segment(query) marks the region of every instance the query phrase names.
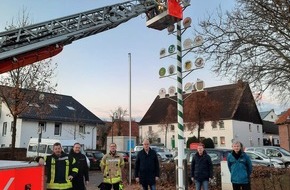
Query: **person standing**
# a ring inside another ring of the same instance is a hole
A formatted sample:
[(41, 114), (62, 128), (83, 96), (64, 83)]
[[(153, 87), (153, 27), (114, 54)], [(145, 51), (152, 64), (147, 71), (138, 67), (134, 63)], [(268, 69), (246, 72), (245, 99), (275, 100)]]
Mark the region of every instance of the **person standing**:
[(156, 190), (156, 182), (159, 178), (160, 172), (158, 157), (156, 152), (149, 147), (150, 145), (149, 140), (144, 140), (143, 143), (143, 150), (140, 151), (137, 155), (137, 157), (135, 163), (135, 174), (136, 182), (140, 182), (142, 186), (143, 190), (148, 190), (148, 186), (149, 186), (151, 190)]
[(87, 162), (86, 156), (84, 155), (80, 152), (81, 148), (81, 147), (80, 143), (75, 143), (73, 147), (70, 152), (70, 155), (76, 159), (78, 170), (78, 174), (73, 178), (72, 182), (73, 186), (73, 190), (84, 190), (86, 189), (85, 184), (85, 182), (87, 186), (89, 182), (89, 170)]
[(209, 188), (209, 181), (213, 176), (213, 165), (210, 157), (206, 152), (204, 149), (204, 144), (200, 143), (197, 147), (197, 151), (192, 160), (191, 165), (191, 180), (195, 182), (195, 186), (196, 190), (201, 190), (201, 187), (203, 187), (203, 190), (208, 190)]
[(231, 179), (233, 190), (251, 190), (250, 180), (250, 176), (252, 172), (252, 163), (250, 159), (246, 153), (242, 151), (242, 146), (241, 142), (237, 141), (232, 144), (232, 151), (227, 157), (227, 162), (231, 175)]
[(111, 143), (110, 146), (110, 152), (104, 155), (102, 159), (100, 164), (101, 170), (103, 173), (104, 180), (103, 181), (101, 189), (104, 190), (111, 190), (112, 186), (114, 190), (119, 190), (123, 189), (122, 180), (122, 170), (124, 166), (124, 160), (122, 155), (117, 153), (116, 150), (117, 146), (115, 143)]
[(55, 143), (53, 146), (53, 154), (49, 156), (46, 157), (43, 163), (43, 158), (39, 159), (39, 163), (44, 164), (45, 164), (45, 170), (47, 178), (46, 183), (47, 190), (72, 190), (72, 182), (71, 182), (78, 172), (78, 167), (77, 169), (76, 161), (73, 157), (67, 154), (62, 151), (62, 147), (60, 143)]

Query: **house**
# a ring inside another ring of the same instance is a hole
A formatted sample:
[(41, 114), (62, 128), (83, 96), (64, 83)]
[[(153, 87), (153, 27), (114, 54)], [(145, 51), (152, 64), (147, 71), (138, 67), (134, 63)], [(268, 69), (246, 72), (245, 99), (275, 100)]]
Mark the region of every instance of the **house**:
[(269, 121), (274, 122), (278, 119), (278, 115), (275, 113), (274, 109), (270, 109), (272, 110), (260, 112), (261, 119), (265, 121)]
[[(26, 148), (30, 138), (38, 138), (40, 132), (42, 137), (42, 138), (61, 139), (73, 139), (83, 144), (85, 149), (96, 147), (97, 128), (105, 123), (101, 120), (71, 96), (40, 92), (34, 92), (34, 96), (38, 98), (33, 99), (25, 109), (18, 116), (16, 124), (16, 138), (15, 147)], [(12, 134), (13, 120), (7, 105), (1, 100), (0, 117), (0, 143), (1, 147), (7, 147), (11, 146), (12, 139), (11, 134)]]
[[(97, 135), (98, 134), (97, 138), (98, 140), (97, 145), (98, 149), (104, 149), (107, 147), (106, 142), (106, 137), (112, 137), (113, 134), (113, 138), (117, 136), (129, 136), (129, 121), (124, 121), (118, 120), (120, 121), (110, 122), (105, 122), (106, 127), (104, 128), (100, 128), (99, 127)], [(134, 121), (131, 121), (131, 135), (132, 137), (136, 137), (137, 142), (139, 142), (139, 127), (138, 122)]]
[(282, 113), (279, 117), (275, 123), (276, 124), (279, 126), (280, 145), (280, 147), (281, 147), (289, 151), (290, 151), (290, 109), (286, 110), (288, 111)]
[[(198, 136), (198, 127), (194, 128), (190, 127), (191, 123), (202, 123), (200, 134), (201, 138), (211, 138), (217, 148), (231, 148), (232, 142), (235, 140), (239, 140), (246, 146), (261, 146), (263, 137), (262, 120), (260, 116), (249, 86), (248, 83), (239, 81), (239, 83), (214, 87), (206, 88), (201, 92), (194, 91), (183, 94), (183, 106), (184, 134), (185, 144), (189, 137)], [(177, 141), (177, 133), (178, 129), (177, 122), (177, 110), (176, 95), (169, 97), (167, 94), (165, 98), (156, 97), (154, 101), (139, 123), (140, 127), (140, 139), (156, 137), (159, 143), (163, 143), (170, 149), (174, 148)], [(200, 112), (192, 112), (191, 108), (199, 104), (203, 107), (211, 102), (214, 102), (212, 109), (206, 112), (198, 111)], [(167, 111), (170, 106), (172, 107), (171, 114), (176, 116), (172, 118), (172, 123), (168, 122), (167, 133), (165, 133), (166, 129), (164, 129), (164, 121), (169, 112)], [(199, 113), (204, 115), (201, 122), (192, 121), (191, 118), (196, 117)], [(213, 120), (213, 115), (206, 114), (208, 112), (213, 112), (218, 119)], [(204, 95), (206, 101), (204, 101), (200, 98), (198, 98), (201, 93)]]
[(274, 109), (270, 109), (272, 110), (260, 112), (261, 119), (263, 120), (263, 145), (270, 145), (279, 146), (280, 142), (279, 135), (279, 131), (278, 127), (275, 123), (275, 122), (278, 118), (278, 116), (275, 112)]

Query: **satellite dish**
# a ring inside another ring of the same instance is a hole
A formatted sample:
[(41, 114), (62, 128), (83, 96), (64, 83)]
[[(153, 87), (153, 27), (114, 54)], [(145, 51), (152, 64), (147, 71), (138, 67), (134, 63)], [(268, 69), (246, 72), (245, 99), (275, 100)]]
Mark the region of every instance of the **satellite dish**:
[(184, 49), (188, 49), (193, 47), (193, 40), (189, 38), (187, 38), (183, 43), (183, 47)]
[(187, 60), (184, 65), (185, 70), (188, 71), (192, 69), (192, 62), (189, 60)]
[(204, 89), (204, 81), (200, 80), (197, 80), (196, 84), (195, 82), (195, 87), (196, 91), (203, 91)]
[(164, 57), (166, 54), (166, 50), (167, 49), (163, 48), (160, 50), (160, 58)]
[(195, 66), (198, 68), (200, 68), (204, 66), (204, 62), (203, 58), (200, 58), (200, 57), (196, 59), (195, 62)]
[(185, 84), (184, 89), (185, 92), (191, 92), (193, 89), (193, 84), (190, 82), (189, 82)]
[(174, 31), (175, 27), (174, 25), (170, 25), (167, 27), (168, 33), (172, 33)]
[(169, 96), (175, 96), (176, 88), (174, 86), (170, 86), (168, 90)]
[(186, 17), (183, 21), (183, 24), (184, 28), (187, 28), (191, 26), (191, 23), (192, 21), (190, 17)]
[(170, 65), (168, 68), (168, 73), (171, 75), (175, 73), (175, 66), (174, 65)]
[(198, 46), (202, 45), (203, 41), (203, 37), (199, 35), (200, 36), (195, 37), (194, 41), (194, 45), (197, 46)]
[(160, 68), (159, 72), (159, 76), (162, 77), (166, 74), (166, 70), (163, 66), (162, 68)]
[(159, 98), (165, 98), (166, 93), (166, 89), (165, 88), (161, 88), (159, 91)]

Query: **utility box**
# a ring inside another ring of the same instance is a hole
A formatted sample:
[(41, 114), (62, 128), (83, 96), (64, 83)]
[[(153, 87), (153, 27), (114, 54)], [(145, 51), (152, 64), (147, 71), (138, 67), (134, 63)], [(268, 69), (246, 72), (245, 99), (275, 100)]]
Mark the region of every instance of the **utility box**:
[(221, 161), (221, 177), (222, 189), (225, 190), (232, 190), (231, 176), (230, 172), (228, 168), (227, 161)]
[(112, 142), (116, 143), (117, 147), (117, 151), (129, 151), (133, 151), (135, 146), (136, 146), (136, 137), (134, 136), (131, 137), (131, 150), (130, 149), (130, 140), (129, 136), (113, 136), (113, 140), (111, 136), (108, 136), (107, 139), (107, 145), (106, 152), (108, 153), (110, 149), (110, 145)]
[(44, 166), (42, 166), (37, 163), (31, 163), (20, 161), (12, 161), (0, 160), (0, 189), (3, 190), (44, 190), (44, 183), (45, 185), (44, 176)]

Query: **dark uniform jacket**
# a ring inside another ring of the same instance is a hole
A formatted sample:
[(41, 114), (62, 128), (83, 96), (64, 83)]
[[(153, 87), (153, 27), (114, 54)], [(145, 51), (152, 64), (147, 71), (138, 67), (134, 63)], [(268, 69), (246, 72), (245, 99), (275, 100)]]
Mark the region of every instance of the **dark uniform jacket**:
[(199, 155), (198, 151), (194, 156), (192, 160), (191, 167), (191, 177), (192, 177), (196, 180), (201, 182), (204, 181), (208, 181), (210, 177), (211, 179), (213, 176), (213, 167), (211, 159), (209, 155), (208, 155), (205, 150), (202, 155)]
[(150, 148), (148, 154), (146, 153), (144, 149), (139, 152), (136, 159), (135, 166), (135, 176), (136, 178), (139, 177), (140, 181), (141, 184), (148, 185), (152, 185), (156, 183), (155, 178), (155, 177), (159, 177), (160, 173), (159, 163), (157, 155), (155, 151)]
[(73, 182), (73, 189), (78, 190), (85, 190), (85, 189), (84, 178), (85, 180), (85, 181), (89, 181), (89, 170), (86, 157), (84, 154), (80, 153), (75, 153), (72, 151), (71, 150), (70, 155), (73, 156), (76, 160), (78, 171), (77, 175), (74, 178), (72, 182)]
[(67, 179), (70, 174), (74, 177), (77, 175), (78, 169), (76, 164), (76, 160), (71, 156), (62, 152), (61, 156), (59, 157), (53, 154), (49, 156), (46, 157), (45, 162), (45, 166), (47, 178), (46, 182), (47, 184), (47, 189), (68, 189), (72, 188), (72, 182)]

